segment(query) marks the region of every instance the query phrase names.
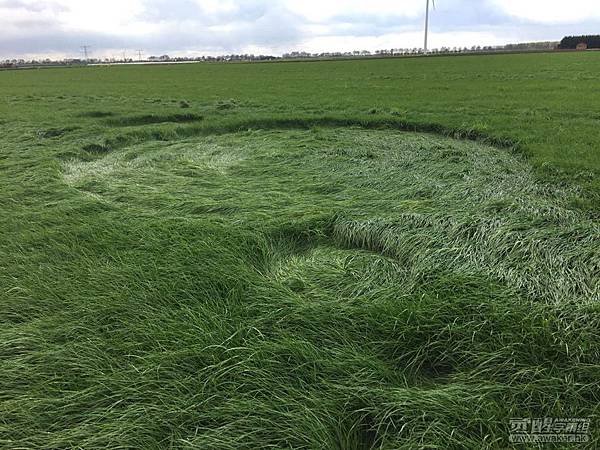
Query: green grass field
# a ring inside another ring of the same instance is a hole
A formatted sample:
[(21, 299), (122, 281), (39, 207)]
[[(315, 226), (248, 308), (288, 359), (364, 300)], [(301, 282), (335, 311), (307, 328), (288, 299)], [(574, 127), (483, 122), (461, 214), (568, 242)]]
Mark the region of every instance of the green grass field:
[(600, 448), (600, 210), (600, 54), (591, 52), (289, 63), (98, 67), (0, 72), (0, 448), (178, 448), (223, 449), (294, 448), (319, 449), (509, 448), (510, 418), (592, 418), (588, 448)]

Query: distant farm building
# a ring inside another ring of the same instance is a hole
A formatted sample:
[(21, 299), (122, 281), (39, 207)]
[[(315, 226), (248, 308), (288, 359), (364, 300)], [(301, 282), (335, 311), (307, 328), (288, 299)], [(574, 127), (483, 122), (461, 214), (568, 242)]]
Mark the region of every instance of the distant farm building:
[(584, 42), (582, 42), (578, 44), (577, 43), (576, 50), (587, 50), (588, 48), (588, 44)]

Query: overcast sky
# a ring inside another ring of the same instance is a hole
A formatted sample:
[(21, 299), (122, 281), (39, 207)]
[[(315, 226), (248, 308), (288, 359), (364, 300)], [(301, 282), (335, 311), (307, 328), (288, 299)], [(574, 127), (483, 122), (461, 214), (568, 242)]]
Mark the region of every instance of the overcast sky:
[[(230, 53), (281, 54), (288, 51), (301, 50), (312, 52), (422, 47), (422, 36), (425, 0), (117, 0), (0, 0), (0, 58), (81, 57), (81, 45), (92, 45), (92, 57), (133, 56), (135, 50), (142, 49), (146, 56), (164, 54), (190, 56)], [(600, 0), (437, 0), (437, 9), (431, 13), (431, 47), (489, 45), (529, 41), (556, 40), (567, 34), (600, 34)]]

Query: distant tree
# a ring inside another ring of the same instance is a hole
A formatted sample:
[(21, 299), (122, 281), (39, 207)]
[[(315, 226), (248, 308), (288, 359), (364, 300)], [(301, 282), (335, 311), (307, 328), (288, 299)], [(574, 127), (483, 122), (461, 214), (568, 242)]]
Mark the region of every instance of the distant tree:
[(559, 49), (576, 49), (578, 44), (583, 43), (587, 44), (587, 47), (591, 49), (600, 49), (600, 35), (583, 35), (581, 36), (568, 36), (563, 38), (559, 45)]

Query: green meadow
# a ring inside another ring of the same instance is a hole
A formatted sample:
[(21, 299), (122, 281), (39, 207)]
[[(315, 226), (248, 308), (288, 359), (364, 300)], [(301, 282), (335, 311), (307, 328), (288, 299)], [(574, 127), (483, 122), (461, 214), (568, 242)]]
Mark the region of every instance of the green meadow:
[(600, 53), (572, 53), (414, 58), (279, 63), (110, 66), (0, 71), (0, 448), (394, 449), (509, 448), (510, 418), (591, 418), (586, 449), (600, 446)]

